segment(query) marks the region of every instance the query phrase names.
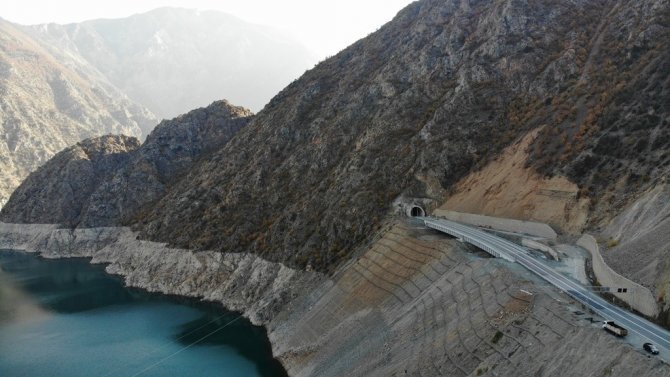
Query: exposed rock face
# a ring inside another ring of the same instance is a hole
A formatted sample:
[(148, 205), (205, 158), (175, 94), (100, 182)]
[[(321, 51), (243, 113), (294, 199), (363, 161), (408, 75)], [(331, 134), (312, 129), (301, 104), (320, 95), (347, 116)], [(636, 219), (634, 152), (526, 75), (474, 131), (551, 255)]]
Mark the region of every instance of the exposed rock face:
[[(317, 66), (277, 95), (231, 143), (192, 171), (143, 218), (143, 236), (185, 247), (252, 252), (297, 266), (312, 265), (324, 270), (335, 265), (374, 231), (398, 194), (432, 199), (436, 204), (444, 201), (455, 182), (487, 162), (509, 144), (542, 125), (546, 125), (530, 150), (529, 167), (551, 175), (561, 173), (583, 190), (578, 195), (591, 195), (596, 220), (609, 213), (612, 203), (602, 200), (602, 190), (620, 191), (618, 183), (627, 179), (629, 169), (648, 171), (648, 177), (624, 191), (635, 194), (668, 171), (669, 148), (663, 136), (668, 132), (668, 81), (662, 78), (668, 63), (668, 2), (658, 0), (611, 2), (502, 1), (493, 2), (425, 0), (411, 4), (378, 31)], [(655, 120), (650, 132), (629, 132), (628, 125), (611, 129), (626, 117), (625, 111), (642, 111), (642, 102)], [(616, 165), (587, 165), (593, 156), (625, 150)], [(653, 158), (637, 158), (630, 153), (639, 142), (642, 151), (655, 144)], [(607, 56), (619, 42), (622, 64), (615, 63)], [(622, 141), (621, 149), (606, 148), (606, 140)], [(641, 92), (635, 96), (625, 95), (636, 88)], [(640, 142), (645, 136), (654, 136), (654, 141)], [(599, 170), (611, 177), (602, 181)], [(592, 105), (603, 111), (588, 112)], [(609, 169), (618, 164), (627, 168)]]
[(141, 148), (137, 139), (120, 136), (107, 136), (85, 141), (60, 153), (28, 178), (16, 191), (0, 214), (3, 219), (15, 223), (57, 223), (83, 227), (119, 225), (122, 220), (135, 216), (142, 207), (165, 195), (168, 186), (186, 172), (196, 160), (221, 147), (239, 130), (247, 124), (253, 113), (241, 107), (235, 107), (224, 101), (218, 101), (205, 108), (195, 110), (169, 121), (162, 121), (149, 136)]
[(111, 133), (140, 137), (155, 125), (155, 118), (149, 111), (131, 101), (86, 64), (73, 59), (60, 60), (11, 23), (0, 19), (0, 206), (7, 200), (10, 194), (28, 174), (64, 148), (84, 139)]
[(24, 29), (56, 54), (76, 56), (93, 66), (134, 100), (148, 107), (161, 118), (168, 119), (223, 98), (258, 111), (278, 92), (316, 62), (313, 54), (296, 41), (276, 30), (249, 23), (225, 13), (172, 8), (162, 8), (120, 19), (103, 19), (65, 25), (48, 24), (28, 27)]
[[(668, 366), (622, 345), (589, 321), (571, 299), (539, 284), (528, 272), (495, 260), (468, 254), (456, 242), (401, 226), (379, 232), (394, 200), (402, 194), (437, 206), (449, 197), (455, 183), (489, 164), (503, 149), (537, 132), (527, 151), (512, 156), (529, 156), (522, 172), (540, 186), (552, 183), (538, 174), (559, 175), (560, 186), (591, 200), (590, 223), (575, 210), (575, 227), (602, 224), (626, 202), (633, 199), (668, 173), (667, 125), (668, 1), (657, 0), (629, 1), (500, 1), (424, 0), (411, 4), (386, 26), (323, 63), (286, 88), (225, 145), (191, 159), (180, 172), (168, 173), (165, 181), (150, 178), (149, 204), (131, 204), (133, 216), (125, 217), (127, 204), (103, 195), (108, 191), (122, 194), (126, 183), (142, 182), (145, 169), (155, 178), (183, 160), (178, 151), (168, 148), (165, 166), (143, 155), (137, 169), (119, 170), (94, 202), (101, 206), (87, 213), (91, 225), (126, 217), (146, 237), (183, 247), (169, 250), (164, 244), (136, 239), (137, 234), (117, 236), (123, 241), (84, 242), (83, 250), (76, 244), (97, 229), (53, 230), (26, 228), (13, 231), (19, 243), (44, 245), (58, 255), (92, 255), (100, 262), (110, 262), (109, 271), (126, 275), (128, 283), (166, 292), (210, 297), (240, 308), (263, 308), (246, 315), (267, 324), (275, 351), (294, 376), (482, 375), (577, 375), (668, 376)], [(651, 208), (659, 214), (639, 223), (659, 225), (654, 231), (667, 229), (665, 202), (653, 199)], [(624, 222), (615, 222), (610, 231), (633, 240), (652, 241), (653, 234), (628, 232)], [(29, 197), (16, 197), (17, 213), (35, 206)], [(320, 273), (300, 271), (307, 265), (334, 272), (329, 278)], [(14, 211), (3, 213), (2, 220), (13, 221)], [(631, 172), (648, 173), (636, 181)], [(618, 60), (607, 59), (615, 47)]]
[[(145, 165), (152, 170), (149, 195), (130, 190), (131, 198), (116, 202), (127, 182), (143, 180), (116, 174), (97, 195), (81, 225), (115, 224), (121, 219), (133, 224), (146, 237), (186, 248), (255, 253), (266, 258), (302, 268), (311, 265), (323, 271), (333, 268), (372, 235), (389, 212), (390, 203), (401, 194), (437, 204), (447, 199), (455, 183), (490, 162), (503, 149), (539, 128), (537, 138), (528, 146), (526, 167), (537, 181), (536, 172), (564, 177), (559, 179), (581, 204), (564, 222), (573, 226), (605, 224), (622, 206), (658, 182), (670, 169), (668, 129), (670, 84), (667, 77), (670, 4), (661, 0), (608, 2), (588, 1), (481, 2), (424, 0), (409, 5), (392, 22), (323, 63), (286, 88), (228, 144), (190, 165), (186, 176), (171, 173), (161, 178), (168, 164), (138, 162), (140, 178)], [(587, 214), (583, 213), (585, 196), (592, 202)], [(7, 211), (5, 221), (16, 220)]]
[(130, 160), (130, 153), (140, 147), (140, 143), (136, 138), (109, 135), (83, 141), (57, 154), (46, 164), (31, 174), (13, 194), (11, 199), (2, 210), (2, 217), (10, 213), (15, 223), (39, 223), (62, 224), (69, 227), (77, 226), (81, 222), (82, 211), (87, 207), (90, 196), (102, 182), (109, 180), (116, 171)]
[[(390, 205), (399, 195), (422, 198), (437, 207), (470, 175), (485, 167), (509, 145), (523, 145), (526, 150), (512, 165), (526, 163), (519, 173), (533, 178), (541, 188), (559, 186), (571, 195), (570, 202), (559, 201), (565, 218), (553, 217), (548, 220), (575, 232), (586, 226), (602, 225), (629, 202), (654, 185), (670, 170), (669, 93), (667, 76), (670, 5), (659, 0), (608, 2), (576, 1), (569, 4), (550, 1), (471, 2), (424, 0), (408, 6), (391, 23), (311, 70), (280, 93), (231, 142), (207, 155), (199, 147), (185, 152), (187, 169), (180, 165), (181, 151), (148, 148), (145, 155), (102, 186), (80, 220), (82, 226), (132, 224), (149, 238), (180, 247), (235, 252), (250, 252), (300, 268), (311, 265), (323, 271), (333, 268), (369, 237), (389, 213)], [(515, 213), (534, 215), (528, 209), (541, 203), (533, 198)], [(496, 204), (502, 214), (508, 210), (503, 199)], [(20, 220), (5, 212), (5, 221)], [(158, 151), (168, 153), (162, 163)], [(517, 196), (529, 198), (522, 189)], [(158, 137), (147, 145), (158, 145)]]
[(163, 197), (170, 186), (183, 177), (196, 162), (222, 147), (241, 129), (252, 119), (252, 113), (247, 109), (230, 105), (227, 101), (217, 101), (206, 107), (195, 110), (169, 121), (162, 121), (147, 138), (144, 144), (133, 155), (130, 162), (115, 173), (112, 178), (101, 183), (97, 190), (91, 196), (90, 203), (82, 217), (82, 226), (113, 226), (133, 220), (145, 207)]

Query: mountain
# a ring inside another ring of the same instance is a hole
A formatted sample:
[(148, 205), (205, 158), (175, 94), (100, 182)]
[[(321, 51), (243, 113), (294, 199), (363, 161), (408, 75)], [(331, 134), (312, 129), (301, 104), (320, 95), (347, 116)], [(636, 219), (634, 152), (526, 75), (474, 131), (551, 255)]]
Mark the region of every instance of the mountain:
[(0, 20), (0, 118), (4, 142), (0, 141), (0, 208), (23, 179), (57, 152), (84, 139), (106, 134), (123, 134), (143, 139), (157, 122), (155, 114), (166, 119), (221, 98), (227, 98), (259, 110), (275, 93), (314, 63), (313, 55), (298, 43), (269, 28), (248, 23), (224, 13), (170, 8), (163, 8), (122, 19), (87, 21), (79, 24), (22, 26)]
[(314, 64), (314, 55), (296, 41), (271, 28), (249, 23), (228, 14), (214, 11), (202, 11), (174, 8), (160, 8), (149, 12), (119, 19), (101, 19), (66, 25), (51, 24), (31, 26), (23, 29), (56, 54), (79, 57), (89, 63), (134, 100), (146, 106), (161, 118), (168, 119), (221, 98), (225, 98), (257, 111), (265, 105), (272, 96)]
[[(183, 176), (174, 176), (164, 195), (144, 207), (131, 222), (144, 238), (183, 248), (250, 253), (297, 268), (331, 272), (369, 241), (402, 202), (419, 201), (429, 210), (452, 205), (454, 198), (467, 198), (478, 212), (512, 213), (525, 220), (550, 212), (546, 219), (566, 235), (602, 230), (618, 215), (663, 183), (670, 170), (670, 49), (670, 5), (661, 0), (607, 2), (590, 0), (559, 2), (424, 0), (412, 3), (381, 29), (316, 66), (284, 89), (225, 145), (198, 159)], [(662, 267), (654, 271), (655, 294), (670, 303), (658, 282), (668, 263), (667, 253), (658, 253)], [(17, 210), (2, 211), (2, 221), (21, 222)], [(13, 208), (25, 208), (30, 198), (12, 198)], [(476, 204), (486, 200), (490, 206)]]
[(83, 139), (108, 133), (119, 133), (140, 137), (154, 126), (155, 118), (147, 109), (133, 102), (85, 63), (74, 59), (64, 60), (42, 47), (16, 25), (0, 20), (0, 171), (2, 175), (0, 182), (0, 206), (5, 202), (14, 188), (31, 172), (59, 151)]
[(143, 207), (164, 196), (168, 186), (186, 173), (196, 160), (221, 147), (238, 131), (248, 123), (252, 115), (250, 111), (240, 107), (235, 107), (224, 101), (218, 101), (205, 108), (197, 109), (171, 120), (160, 122), (141, 146), (137, 139), (124, 136), (104, 136), (85, 140), (59, 153), (27, 178), (16, 190), (1, 213), (11, 213), (13, 221), (24, 223), (42, 222), (60, 224), (71, 227), (113, 226), (136, 216)]
[(456, 183), (498, 157), (500, 152), (533, 131), (538, 133), (520, 164), (542, 176), (564, 179), (576, 187), (574, 195), (591, 203), (583, 209), (589, 226), (598, 226), (670, 172), (670, 83), (667, 79), (670, 58), (667, 2), (655, 0), (620, 2), (574, 1), (569, 4), (546, 1), (469, 2), (425, 0), (408, 5), (390, 24), (315, 67), (278, 94), (254, 120), (221, 150), (198, 166), (149, 212), (141, 227), (146, 237), (174, 244), (228, 252), (246, 250), (297, 266), (312, 265), (324, 270), (336, 265), (372, 234), (391, 211), (394, 200), (404, 197), (421, 198), (433, 209), (455, 194)]
[(129, 159), (129, 152), (136, 150), (141, 144), (137, 138), (122, 136), (106, 135), (101, 137), (85, 140), (56, 154), (49, 162), (32, 173), (28, 177), (24, 182), (13, 194), (7, 206), (10, 211), (13, 207), (13, 200), (34, 201), (35, 206), (23, 206), (20, 211), (25, 222), (41, 222), (62, 224), (68, 226), (76, 225), (82, 208), (88, 203), (90, 195), (96, 188), (99, 183), (110, 179), (113, 173), (120, 167), (128, 163)]
[[(92, 190), (79, 190), (82, 204), (50, 194), (47, 189), (79, 180), (54, 159), (38, 173), (45, 177), (26, 180), (0, 214), (0, 222), (31, 223), (61, 220), (68, 226), (129, 225), (133, 228), (62, 229), (53, 225), (1, 224), (0, 242), (9, 247), (40, 251), (51, 257), (88, 256), (135, 287), (217, 301), (266, 326), (273, 351), (292, 376), (492, 375), (511, 376), (668, 376), (668, 365), (611, 336), (594, 323), (600, 320), (567, 294), (548, 288), (542, 279), (499, 258), (491, 258), (461, 242), (404, 220), (403, 205), (419, 204), (432, 214), (445, 209), (549, 222), (560, 235), (555, 250), (578, 253), (573, 243), (582, 232), (592, 233), (608, 248), (603, 257), (613, 268), (650, 289), (662, 313), (654, 319), (670, 327), (670, 211), (667, 178), (670, 173), (670, 3), (663, 0), (482, 1), (472, 0), (420, 0), (409, 5), (379, 30), (323, 62), (286, 87), (253, 117), (233, 111), (216, 145), (202, 147), (208, 137), (181, 137), (207, 129), (211, 111), (200, 110), (159, 127), (143, 146), (127, 152), (112, 174), (101, 168)], [(113, 139), (99, 141), (115, 148)], [(66, 212), (75, 203), (80, 211)], [(75, 165), (80, 157), (67, 157)]]

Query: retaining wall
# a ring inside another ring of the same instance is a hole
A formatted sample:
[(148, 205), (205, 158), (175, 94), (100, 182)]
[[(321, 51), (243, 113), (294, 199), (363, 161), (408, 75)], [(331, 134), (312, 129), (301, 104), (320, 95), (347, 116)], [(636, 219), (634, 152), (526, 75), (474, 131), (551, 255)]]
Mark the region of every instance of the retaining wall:
[(544, 238), (555, 239), (558, 235), (549, 225), (542, 223), (503, 218), (458, 212), (446, 210), (436, 209), (432, 214), (437, 217), (442, 217), (450, 220), (482, 227), (487, 227), (502, 231), (517, 233), (521, 233)]
[[(578, 240), (577, 245), (587, 250), (591, 254), (593, 271), (598, 281), (602, 286), (606, 286), (612, 288), (611, 293), (618, 298), (624, 301), (640, 313), (650, 317), (656, 317), (659, 313), (659, 308), (655, 298), (651, 291), (647, 288), (628, 279), (614, 271), (607, 265), (603, 259), (596, 239), (592, 235), (585, 234)], [(617, 292), (617, 288), (627, 288), (627, 293), (622, 293)]]

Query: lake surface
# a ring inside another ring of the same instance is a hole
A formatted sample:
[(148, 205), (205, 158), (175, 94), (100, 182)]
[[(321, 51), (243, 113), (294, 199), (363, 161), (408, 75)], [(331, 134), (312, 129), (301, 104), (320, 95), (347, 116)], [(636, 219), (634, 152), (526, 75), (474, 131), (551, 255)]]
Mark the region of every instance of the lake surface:
[(0, 377), (25, 377), (163, 376), (267, 377), (287, 376), (280, 363), (272, 358), (270, 346), (264, 328), (254, 326), (236, 313), (228, 312), (216, 305), (200, 303), (194, 300), (170, 297), (124, 287), (120, 278), (105, 274), (104, 267), (91, 265), (84, 259), (46, 260), (32, 254), (0, 250)]

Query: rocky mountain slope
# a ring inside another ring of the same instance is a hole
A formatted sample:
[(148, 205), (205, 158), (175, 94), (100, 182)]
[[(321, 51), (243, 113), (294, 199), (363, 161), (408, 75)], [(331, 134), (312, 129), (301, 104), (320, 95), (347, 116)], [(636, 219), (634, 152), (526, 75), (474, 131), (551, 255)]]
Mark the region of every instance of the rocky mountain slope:
[[(111, 179), (113, 173), (129, 162), (130, 152), (136, 150), (140, 145), (139, 140), (132, 137), (108, 135), (102, 137), (85, 140), (55, 155), (50, 161), (35, 172), (30, 174), (21, 186), (12, 194), (12, 198), (6, 206), (6, 211), (14, 211), (21, 219), (21, 223), (38, 223), (61, 224), (68, 227), (78, 226), (81, 210), (86, 207), (90, 196), (101, 183)], [(25, 203), (34, 202), (34, 206), (17, 205), (14, 203)]]
[(277, 92), (315, 63), (315, 58), (310, 51), (291, 38), (269, 28), (249, 23), (225, 13), (172, 8), (161, 8), (149, 12), (119, 19), (101, 19), (66, 25), (49, 24), (26, 27), (24, 30), (56, 54), (75, 56), (86, 61), (137, 102), (146, 106), (161, 118), (168, 119), (221, 98), (225, 98), (256, 111), (263, 107)]
[[(548, 1), (472, 2), (425, 0), (408, 5), (396, 18), (376, 32), (315, 67), (278, 94), (251, 122), (222, 148), (200, 159), (183, 179), (175, 180), (162, 198), (158, 196), (130, 222), (146, 237), (182, 247), (230, 252), (247, 251), (300, 268), (310, 265), (324, 272), (335, 267), (370, 237), (392, 210), (391, 204), (406, 197), (416, 197), (433, 209), (466, 187), (456, 184), (485, 168), (509, 145), (527, 145), (512, 165), (523, 164), (535, 181), (561, 182), (579, 206), (561, 202), (572, 212), (566, 220), (555, 222), (569, 232), (606, 225), (619, 210), (656, 184), (670, 169), (669, 111), (668, 50), (670, 10), (667, 2), (659, 0), (604, 2), (586, 0), (563, 3)], [(24, 221), (14, 209), (3, 212), (3, 221)], [(532, 142), (516, 143), (533, 132)], [(95, 206), (108, 206), (108, 201), (101, 199)], [(530, 191), (543, 191), (543, 183)], [(539, 213), (542, 209), (517, 213)], [(497, 203), (496, 208), (514, 203)]]
[(71, 227), (114, 226), (135, 217), (142, 208), (164, 196), (171, 183), (177, 181), (199, 159), (220, 148), (248, 122), (253, 114), (248, 110), (230, 105), (227, 101), (218, 101), (205, 108), (197, 109), (169, 121), (163, 121), (156, 127), (141, 146), (137, 139), (123, 136), (104, 136), (83, 141), (59, 153), (25, 180), (16, 190), (7, 204), (0, 213), (0, 217), (11, 216), (12, 222), (25, 223), (47, 223), (60, 224)]
[(544, 125), (529, 151), (528, 167), (547, 176), (563, 177), (579, 186), (578, 198), (589, 198), (589, 226), (606, 221), (620, 207), (660, 179), (670, 168), (670, 146), (665, 136), (668, 132), (668, 73), (669, 3), (658, 0), (609, 2), (587, 1), (533, 1), (472, 2), (423, 0), (409, 6), (378, 31), (322, 63), (282, 91), (228, 145), (201, 164), (155, 205), (140, 224), (144, 236), (176, 245), (227, 251), (249, 251), (299, 267), (310, 264), (324, 271), (336, 265), (375, 230), (400, 195), (423, 198), (434, 206), (447, 199), (456, 181), (485, 165), (507, 145)]
[(151, 112), (133, 102), (112, 86), (101, 76), (87, 68), (86, 64), (74, 60), (64, 61), (56, 57), (11, 23), (0, 19), (0, 206), (6, 201), (14, 188), (32, 171), (45, 162), (57, 152), (85, 138), (111, 133), (125, 134), (140, 137), (154, 125), (155, 119)]

